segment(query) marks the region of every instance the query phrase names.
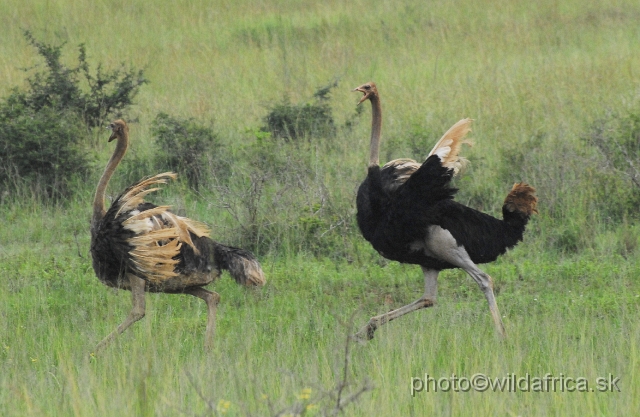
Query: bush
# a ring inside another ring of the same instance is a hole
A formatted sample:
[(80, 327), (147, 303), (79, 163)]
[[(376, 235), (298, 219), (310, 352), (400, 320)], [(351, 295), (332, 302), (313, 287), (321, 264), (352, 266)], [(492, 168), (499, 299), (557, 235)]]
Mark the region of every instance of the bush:
[[(57, 199), (72, 194), (71, 179), (78, 174), (85, 175), (89, 169), (86, 152), (81, 146), (88, 137), (90, 129), (102, 125), (107, 118), (119, 117), (126, 108), (130, 105), (140, 86), (147, 82), (142, 71), (125, 71), (121, 69), (105, 73), (99, 64), (95, 76), (91, 75), (84, 45), (79, 46), (78, 67), (70, 68), (61, 63), (63, 45), (52, 45), (37, 41), (30, 32), (25, 31), (25, 36), (30, 44), (35, 47), (45, 62), (45, 69), (28, 77), (26, 90), (14, 89), (11, 94), (0, 103), (0, 183), (13, 191), (21, 191), (26, 185), (40, 197)], [(81, 85), (89, 85), (89, 91), (84, 91)]]
[(209, 165), (220, 166), (216, 161), (220, 146), (216, 135), (210, 127), (202, 126), (194, 118), (182, 119), (173, 117), (165, 113), (159, 113), (152, 124), (152, 133), (155, 137), (158, 148), (156, 159), (156, 165), (158, 169), (170, 169), (176, 171), (186, 178), (190, 186), (197, 189), (206, 182)]
[[(90, 73), (84, 45), (79, 45), (78, 66), (74, 68), (68, 68), (60, 62), (64, 43), (60, 45), (52, 45), (37, 41), (29, 31), (25, 31), (25, 36), (30, 44), (35, 47), (45, 61), (46, 70), (35, 74), (27, 80), (28, 90), (23, 92), (14, 91), (14, 99), (34, 111), (48, 107), (63, 111), (75, 112), (82, 120), (88, 128), (103, 126), (109, 119), (121, 117), (125, 109), (133, 104), (133, 99), (142, 85), (149, 81), (144, 78), (143, 70), (124, 70), (124, 65), (119, 69), (112, 71), (103, 71), (101, 63), (97, 67), (95, 76)], [(83, 91), (80, 86), (86, 83), (89, 87), (89, 91)]]
[(271, 133), (274, 138), (281, 138), (287, 140), (297, 140), (306, 137), (334, 137), (336, 133), (336, 127), (328, 101), (330, 90), (337, 86), (337, 81), (317, 90), (314, 95), (315, 103), (291, 104), (286, 97), (281, 104), (277, 104), (270, 108), (269, 112), (264, 120), (266, 125), (262, 127), (262, 131)]
[(14, 191), (22, 191), (25, 186), (29, 187), (34, 194), (49, 199), (57, 199), (68, 196), (72, 191), (70, 185), (74, 176), (87, 174), (88, 164), (79, 144), (87, 134), (74, 113), (56, 111), (46, 107), (37, 112), (18, 104), (7, 102), (0, 109), (0, 183)]

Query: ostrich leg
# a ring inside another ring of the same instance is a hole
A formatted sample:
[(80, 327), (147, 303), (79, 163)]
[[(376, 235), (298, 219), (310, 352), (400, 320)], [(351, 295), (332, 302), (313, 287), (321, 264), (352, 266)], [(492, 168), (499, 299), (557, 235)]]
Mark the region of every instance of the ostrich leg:
[(464, 268), (467, 273), (476, 281), (483, 292), (488, 303), (493, 321), (497, 331), (502, 338), (506, 338), (506, 333), (494, 295), (492, 278), (472, 263), (472, 267)]
[(497, 331), (501, 337), (506, 337), (506, 333), (501, 318), (493, 290), (493, 283), (491, 277), (480, 269), (471, 259), (465, 248), (457, 244), (450, 232), (437, 226), (433, 226), (430, 231), (426, 246), (428, 252), (435, 254), (438, 258), (446, 261), (462, 269), (470, 275), (476, 282), (484, 294), (489, 306), (491, 314), (493, 320)]
[(145, 280), (136, 276), (131, 274), (127, 274), (130, 283), (132, 296), (133, 306), (128, 316), (123, 323), (122, 323), (111, 333), (106, 337), (96, 346), (95, 351), (98, 352), (101, 350), (116, 337), (137, 321), (141, 319), (145, 316)]
[(220, 296), (218, 293), (210, 291), (200, 287), (193, 288), (185, 289), (184, 293), (200, 298), (207, 304), (208, 310), (208, 318), (205, 336), (205, 348), (212, 348), (213, 336), (215, 332), (216, 322), (216, 312), (217, 306), (220, 300)]
[(374, 334), (378, 327), (404, 315), (423, 308), (431, 307), (435, 304), (437, 296), (437, 279), (439, 271), (422, 267), (425, 281), (425, 290), (423, 296), (419, 299), (409, 304), (387, 313), (373, 317), (369, 321), (365, 326), (361, 328), (355, 336), (359, 340), (373, 340)]

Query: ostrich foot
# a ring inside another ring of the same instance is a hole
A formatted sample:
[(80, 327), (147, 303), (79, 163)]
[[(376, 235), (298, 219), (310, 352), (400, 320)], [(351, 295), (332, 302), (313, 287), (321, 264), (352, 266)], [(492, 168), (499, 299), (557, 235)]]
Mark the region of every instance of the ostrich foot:
[(378, 316), (372, 317), (367, 324), (358, 331), (354, 337), (359, 341), (363, 342), (374, 338), (374, 334), (378, 327), (404, 315), (423, 308), (431, 307), (435, 304), (435, 300), (429, 297), (423, 297), (416, 301), (400, 308)]
[(367, 341), (374, 339), (374, 334), (378, 327), (378, 324), (372, 319), (364, 326), (353, 336), (355, 340), (362, 344), (363, 344)]

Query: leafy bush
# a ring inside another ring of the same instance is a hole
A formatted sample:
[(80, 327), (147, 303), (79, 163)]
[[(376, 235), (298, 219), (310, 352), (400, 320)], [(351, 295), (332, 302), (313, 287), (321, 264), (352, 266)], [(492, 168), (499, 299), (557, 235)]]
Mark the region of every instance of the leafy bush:
[[(83, 44), (79, 45), (78, 66), (70, 69), (60, 62), (63, 48), (65, 44), (53, 45), (37, 41), (29, 31), (25, 31), (25, 36), (30, 44), (36, 48), (40, 56), (45, 60), (46, 70), (27, 79), (28, 89), (23, 92), (13, 91), (14, 99), (34, 111), (49, 107), (62, 111), (70, 111), (79, 115), (88, 128), (102, 126), (108, 119), (121, 117), (124, 110), (133, 103), (133, 99), (142, 85), (149, 81), (144, 78), (143, 70), (125, 70), (124, 65), (113, 71), (103, 71), (101, 63), (97, 67), (95, 76), (90, 73), (86, 55), (86, 50)], [(89, 91), (83, 91), (81, 85), (86, 83), (89, 87)]]
[(159, 169), (164, 169), (168, 168), (176, 171), (186, 178), (190, 186), (197, 189), (206, 182), (209, 163), (216, 165), (217, 155), (220, 146), (216, 135), (210, 127), (202, 126), (193, 118), (184, 119), (173, 117), (165, 113), (159, 113), (152, 124), (152, 133), (155, 137), (159, 149), (156, 158), (156, 164)]
[[(105, 73), (99, 64), (95, 76), (90, 73), (84, 46), (79, 46), (78, 67), (68, 68), (60, 61), (64, 44), (53, 45), (37, 41), (30, 32), (25, 31), (25, 36), (30, 44), (35, 47), (45, 62), (45, 69), (27, 78), (27, 87), (23, 90), (15, 89), (0, 104), (0, 184), (15, 191), (23, 190), (26, 185), (40, 197), (57, 199), (71, 194), (71, 179), (78, 175), (86, 174), (89, 168), (82, 142), (89, 137), (89, 130), (102, 124), (107, 118), (118, 117), (130, 105), (140, 86), (147, 82), (142, 71), (125, 71), (121, 69)], [(82, 85), (89, 85), (89, 91), (84, 91)]]
[(333, 137), (336, 133), (336, 127), (328, 101), (329, 96), (331, 89), (337, 86), (337, 81), (326, 86), (319, 88), (314, 94), (315, 102), (311, 103), (297, 104), (291, 104), (286, 97), (282, 103), (272, 106), (264, 120), (266, 125), (261, 128), (265, 132), (270, 132), (274, 138), (281, 138), (287, 140), (297, 140), (306, 137)]
[(0, 183), (11, 190), (24, 192), (23, 188), (27, 185), (37, 196), (56, 199), (70, 195), (72, 179), (77, 175), (84, 176), (88, 170), (88, 163), (78, 143), (87, 135), (81, 123), (73, 113), (56, 111), (46, 106), (37, 112), (15, 103), (7, 102), (0, 109), (0, 161)]

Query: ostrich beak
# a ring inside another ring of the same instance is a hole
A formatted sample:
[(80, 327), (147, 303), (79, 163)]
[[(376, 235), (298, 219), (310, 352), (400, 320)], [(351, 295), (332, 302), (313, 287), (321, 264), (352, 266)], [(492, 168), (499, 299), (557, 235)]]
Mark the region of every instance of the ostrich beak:
[(110, 142), (115, 139), (116, 139), (117, 136), (114, 127), (111, 125), (110, 125), (105, 128), (107, 129), (111, 129), (112, 131), (112, 132), (108, 140), (108, 142)]
[(363, 93), (363, 97), (361, 98), (357, 104), (358, 105), (360, 104), (368, 98), (367, 92), (360, 87), (358, 87), (354, 89), (353, 88), (352, 92), (361, 92)]

